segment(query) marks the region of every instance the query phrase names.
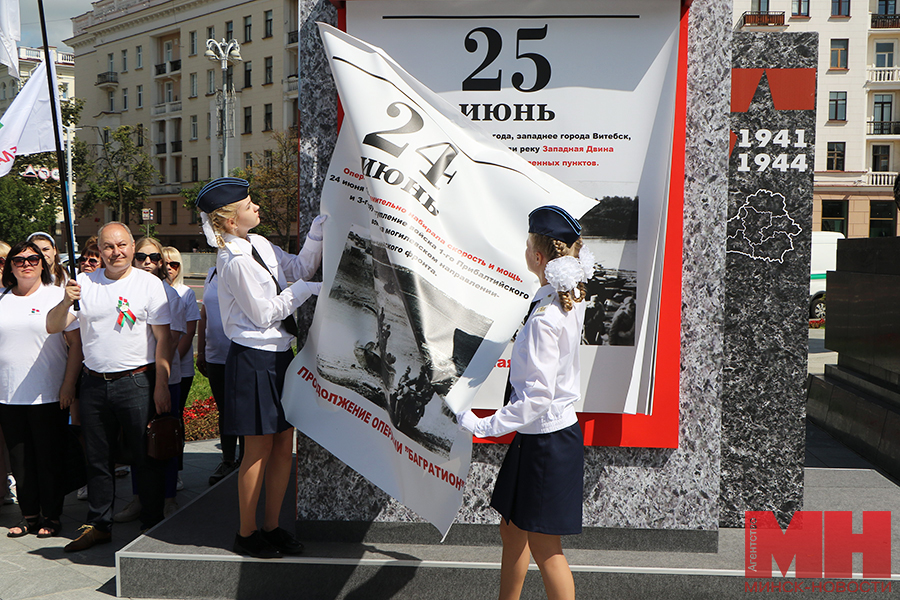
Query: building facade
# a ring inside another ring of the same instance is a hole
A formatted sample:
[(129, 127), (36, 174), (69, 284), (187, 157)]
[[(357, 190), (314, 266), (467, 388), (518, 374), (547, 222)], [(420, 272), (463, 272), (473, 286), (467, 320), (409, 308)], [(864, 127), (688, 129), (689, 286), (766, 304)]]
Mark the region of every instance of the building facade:
[[(840, 232), (849, 237), (883, 237), (898, 235), (897, 207), (893, 199), (893, 185), (900, 169), (900, 62), (900, 20), (896, 0), (741, 0), (734, 3), (734, 27), (736, 31), (814, 31), (819, 33), (813, 229)], [(894, 119), (894, 100), (898, 102), (898, 116)]]
[[(105, 129), (128, 125), (138, 131), (137, 140), (159, 173), (159, 183), (153, 187), (145, 207), (153, 210), (153, 222), (157, 237), (184, 252), (194, 249), (208, 250), (195, 212), (186, 208), (180, 190), (235, 168), (247, 165), (272, 147), (271, 134), (276, 131), (297, 131), (297, 67), (298, 17), (296, 0), (103, 0), (92, 3), (92, 10), (73, 19), (73, 37), (65, 41), (74, 49), (77, 75), (82, 82), (79, 95), (85, 100), (80, 137), (90, 144), (98, 144)], [(207, 39), (238, 41), (242, 62), (230, 62), (223, 71), (221, 62), (206, 57)], [(109, 207), (104, 206), (77, 221), (76, 237), (82, 241), (94, 233), (100, 223), (120, 217)], [(235, 92), (228, 106), (227, 161), (223, 155), (218, 101), (224, 82), (226, 88)], [(144, 230), (140, 222), (128, 223), (137, 234)]]
[[(42, 48), (18, 47), (20, 79), (18, 80), (8, 73), (6, 65), (0, 65), (0, 114), (4, 113), (39, 63), (43, 61), (44, 53)], [(60, 99), (65, 100), (75, 95), (75, 69), (74, 54), (67, 52), (58, 52), (55, 47), (50, 47), (51, 55), (56, 64), (57, 74), (57, 79), (60, 89)]]

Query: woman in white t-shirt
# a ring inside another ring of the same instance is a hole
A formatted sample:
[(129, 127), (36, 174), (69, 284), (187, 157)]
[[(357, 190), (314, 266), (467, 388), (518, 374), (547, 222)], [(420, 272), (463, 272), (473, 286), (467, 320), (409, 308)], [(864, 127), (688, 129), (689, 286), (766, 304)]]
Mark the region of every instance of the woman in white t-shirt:
[(181, 358), (181, 370), (180, 405), (183, 410), (192, 385), (194, 374), (194, 363), (193, 342), (201, 316), (195, 292), (183, 282), (183, 266), (181, 254), (176, 248), (169, 246), (162, 249), (162, 254), (166, 266), (167, 280), (180, 297), (183, 303), (186, 323), (186, 333), (182, 335), (178, 345), (178, 353)]
[(58, 536), (61, 530), (60, 517), (63, 506), (63, 461), (66, 415), (63, 410), (71, 404), (82, 362), (81, 344), (77, 320), (62, 334), (47, 334), (46, 315), (63, 297), (63, 289), (51, 285), (50, 269), (38, 246), (30, 242), (21, 242), (11, 249), (3, 268), (0, 302), (0, 420), (17, 484), (17, 495), (23, 521), (8, 530), (7, 537), (19, 537), (35, 532), (40, 537)]

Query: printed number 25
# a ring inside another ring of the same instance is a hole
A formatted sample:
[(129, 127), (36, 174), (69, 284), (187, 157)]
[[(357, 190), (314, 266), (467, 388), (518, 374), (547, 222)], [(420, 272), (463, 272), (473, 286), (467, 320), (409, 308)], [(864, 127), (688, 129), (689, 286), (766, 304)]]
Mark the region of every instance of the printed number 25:
[[(466, 36), (464, 46), (469, 53), (477, 52), (479, 44), (473, 34), (480, 33), (486, 38), (487, 48), (485, 59), (462, 83), (462, 91), (500, 91), (501, 85), (502, 69), (498, 69), (496, 77), (476, 77), (483, 71), (489, 67), (500, 54), (502, 47), (502, 37), (495, 29), (488, 27), (479, 27), (470, 31)], [(547, 36), (548, 28), (545, 24), (542, 28), (522, 28), (517, 31), (516, 42), (516, 59), (530, 59), (535, 65), (535, 82), (530, 88), (523, 87), (525, 76), (520, 72), (513, 73), (511, 80), (513, 85), (517, 90), (524, 92), (533, 92), (543, 89), (549, 82), (551, 75), (551, 66), (548, 60), (541, 54), (525, 52), (521, 52), (520, 45), (521, 41), (542, 40)]]

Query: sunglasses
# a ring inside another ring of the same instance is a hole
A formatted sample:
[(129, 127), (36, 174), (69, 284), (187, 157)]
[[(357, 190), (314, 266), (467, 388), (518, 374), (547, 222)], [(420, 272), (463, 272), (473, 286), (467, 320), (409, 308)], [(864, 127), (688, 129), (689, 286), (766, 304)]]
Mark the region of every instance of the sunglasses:
[(134, 259), (139, 262), (143, 262), (148, 258), (153, 262), (159, 262), (162, 258), (159, 252), (149, 254), (141, 252), (136, 252), (134, 255)]
[(20, 268), (24, 266), (26, 262), (32, 267), (37, 266), (41, 263), (41, 256), (36, 254), (25, 257), (21, 256), (13, 257), (10, 259), (13, 265)]
[(171, 261), (166, 264), (170, 267), (176, 269), (180, 268), (181, 264), (180, 262), (172, 261)]
[(0, 267), (1, 269), (4, 265), (5, 267), (6, 258), (4, 257), (0, 257)]
[(80, 261), (84, 264), (88, 264), (92, 266), (99, 266), (100, 262), (97, 258), (81, 258)]

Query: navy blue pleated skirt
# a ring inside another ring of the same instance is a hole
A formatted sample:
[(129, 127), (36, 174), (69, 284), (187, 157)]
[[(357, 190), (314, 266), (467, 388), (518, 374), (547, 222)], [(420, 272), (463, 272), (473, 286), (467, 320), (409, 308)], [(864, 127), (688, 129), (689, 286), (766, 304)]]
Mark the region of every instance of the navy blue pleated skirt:
[(510, 445), (499, 472), (492, 496), (491, 505), (506, 521), (510, 521), (522, 530), (552, 535), (568, 535), (582, 533), (582, 518), (584, 463), (583, 437), (580, 427), (577, 423), (565, 429), (547, 434), (527, 435), (517, 433)]
[(281, 400), (286, 372), (293, 357), (293, 352), (289, 349), (283, 352), (273, 352), (251, 348), (232, 342), (226, 360), (224, 390), (224, 435), (262, 435), (278, 433), (292, 427), (286, 420)]

